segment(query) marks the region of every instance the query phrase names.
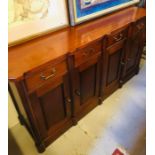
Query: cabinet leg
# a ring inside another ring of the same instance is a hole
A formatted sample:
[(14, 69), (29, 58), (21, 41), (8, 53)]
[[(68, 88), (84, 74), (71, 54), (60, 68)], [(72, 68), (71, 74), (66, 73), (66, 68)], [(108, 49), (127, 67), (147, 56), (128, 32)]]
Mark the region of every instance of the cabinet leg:
[(38, 143), (40, 144), (37, 143), (35, 144), (37, 149), (39, 153), (43, 153), (44, 152), (46, 147), (45, 146), (43, 143)]
[(102, 97), (99, 97), (99, 99), (98, 104), (101, 105), (102, 103)]
[(20, 115), (19, 114), (18, 119), (21, 125), (22, 125), (26, 124), (23, 122), (25, 122), (23, 117), (24, 116)]
[(137, 75), (138, 74), (140, 69), (138, 68), (140, 67), (137, 67), (135, 75), (136, 74)]
[(72, 118), (73, 125), (77, 125), (77, 121), (75, 117)]
[(123, 80), (120, 80), (119, 84), (119, 88), (122, 88), (123, 84)]

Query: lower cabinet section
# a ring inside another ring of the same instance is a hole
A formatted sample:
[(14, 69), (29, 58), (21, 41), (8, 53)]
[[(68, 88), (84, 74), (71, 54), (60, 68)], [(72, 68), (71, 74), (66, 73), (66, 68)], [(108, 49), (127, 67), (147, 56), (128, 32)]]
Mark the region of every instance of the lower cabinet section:
[(120, 75), (121, 71), (123, 54), (125, 45), (125, 40), (123, 40), (116, 43), (109, 47), (107, 47), (105, 53), (104, 51), (103, 60), (103, 65), (102, 76), (101, 93), (102, 99), (104, 99), (114, 92), (119, 86), (120, 84)]
[(41, 136), (46, 146), (50, 141), (55, 139), (58, 135), (68, 127), (69, 129), (69, 124), (71, 125), (71, 115), (71, 101), (68, 75), (65, 75), (55, 80), (50, 82), (46, 85), (37, 89), (37, 90), (30, 94), (29, 95), (29, 99), (31, 103), (32, 109), (35, 116), (36, 120), (39, 130)]
[(139, 65), (142, 52), (145, 45), (145, 39), (146, 35), (145, 28), (146, 30), (145, 23), (145, 19), (142, 19), (134, 23), (130, 26), (128, 40), (127, 42), (125, 54), (123, 60), (124, 58), (124, 67), (122, 73), (122, 79), (121, 79), (123, 83), (130, 79), (133, 75), (137, 74), (139, 70)]
[[(67, 62), (63, 60), (63, 66), (58, 68), (62, 62), (58, 63), (59, 64), (50, 65), (50, 67), (40, 68), (32, 73), (25, 74), (25, 81), (19, 82), (16, 86), (17, 91), (22, 101), (23, 106), (27, 114), (30, 124), (27, 124), (25, 120), (23, 124), (24, 124), (32, 131), (31, 134), (34, 139), (39, 152), (43, 152), (48, 145), (73, 125), (72, 117), (72, 112), (71, 107), (72, 103), (70, 87), (69, 80), (69, 74), (67, 70)], [(10, 82), (10, 90), (15, 97), (18, 95), (13, 91), (13, 86)], [(27, 86), (27, 78), (35, 86), (29, 87)], [(24, 121), (25, 117), (22, 114), (23, 112), (19, 110), (19, 114)], [(17, 100), (16, 103), (17, 107), (21, 107), (21, 106)]]
[(72, 91), (74, 102), (73, 106), (74, 106), (73, 116), (75, 123), (82, 117), (86, 114), (96, 106), (98, 105), (99, 99), (99, 90), (100, 74), (101, 70), (100, 69), (100, 65), (101, 53), (96, 55), (95, 55), (87, 60), (88, 61), (84, 63), (73, 69), (71, 73), (72, 74), (71, 78), (72, 82)]
[(14, 101), (15, 106), (19, 115), (20, 122), (25, 125), (32, 136), (35, 142), (39, 152), (43, 152), (48, 145), (62, 134), (90, 111), (99, 104), (107, 97), (120, 87), (129, 79), (138, 72), (141, 54), (145, 43), (145, 20), (143, 19), (138, 21), (120, 29), (116, 30), (108, 35), (98, 39), (83, 46), (78, 48), (71, 53), (52, 62), (43, 66), (38, 66), (38, 68), (24, 74), (23, 79), (18, 81), (9, 83), (10, 89), (10, 93)]

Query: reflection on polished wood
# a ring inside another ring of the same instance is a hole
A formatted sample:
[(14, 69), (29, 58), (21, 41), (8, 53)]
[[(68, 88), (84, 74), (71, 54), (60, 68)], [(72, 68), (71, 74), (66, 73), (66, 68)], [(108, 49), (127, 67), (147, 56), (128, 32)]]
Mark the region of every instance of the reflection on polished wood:
[(28, 72), (37, 67), (50, 62), (51, 61), (61, 57), (65, 57), (68, 53), (73, 53), (76, 49), (86, 45), (87, 44), (97, 39), (101, 38), (105, 35), (111, 33), (111, 32), (116, 30), (145, 16), (146, 14), (145, 9), (135, 7), (131, 7), (127, 9), (125, 9), (120, 11), (95, 20), (94, 21), (90, 21), (84, 24), (79, 25), (74, 27), (69, 27), (64, 29), (47, 35), (33, 40), (23, 44), (12, 47), (9, 48), (9, 53), (8, 57), (9, 61), (9, 79), (12, 80), (16, 80), (22, 78), (24, 73)]

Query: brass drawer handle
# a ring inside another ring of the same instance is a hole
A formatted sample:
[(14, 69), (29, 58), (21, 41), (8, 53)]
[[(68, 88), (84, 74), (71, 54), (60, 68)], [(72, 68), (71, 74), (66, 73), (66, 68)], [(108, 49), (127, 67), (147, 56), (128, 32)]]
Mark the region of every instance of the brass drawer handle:
[(94, 48), (90, 48), (89, 50), (83, 52), (84, 57), (85, 56), (89, 56), (92, 52), (93, 54), (95, 50)]
[(114, 39), (114, 40), (118, 42), (119, 41), (123, 38), (123, 34), (121, 32), (117, 38), (117, 36), (113, 37)]
[(141, 30), (144, 26), (144, 24), (142, 23), (137, 25), (138, 30)]
[(141, 27), (143, 28), (144, 27), (144, 23), (141, 23)]
[(47, 80), (55, 76), (56, 70), (55, 68), (52, 68), (52, 74), (48, 76), (46, 76), (42, 74), (41, 73), (40, 77), (42, 80)]

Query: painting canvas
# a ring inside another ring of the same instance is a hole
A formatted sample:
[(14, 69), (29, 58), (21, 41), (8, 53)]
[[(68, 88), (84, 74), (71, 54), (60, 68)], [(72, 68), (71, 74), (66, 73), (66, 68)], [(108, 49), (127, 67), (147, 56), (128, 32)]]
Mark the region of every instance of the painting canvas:
[(9, 27), (8, 33), (9, 37), (8, 35), (9, 40), (8, 41), (10, 46), (11, 46), (33, 38), (49, 32), (53, 31), (57, 29), (68, 25), (68, 21), (66, 5), (66, 0), (9, 0), (8, 15), (8, 29)]
[(127, 7), (134, 4), (138, 3), (141, 0), (69, 0), (70, 19), (70, 22), (72, 26), (73, 26), (84, 21), (94, 18), (98, 16), (100, 16), (104, 14), (111, 13), (109, 12), (115, 11), (122, 8)]

